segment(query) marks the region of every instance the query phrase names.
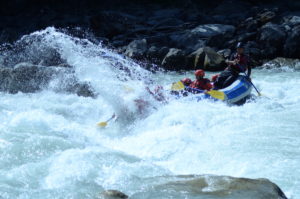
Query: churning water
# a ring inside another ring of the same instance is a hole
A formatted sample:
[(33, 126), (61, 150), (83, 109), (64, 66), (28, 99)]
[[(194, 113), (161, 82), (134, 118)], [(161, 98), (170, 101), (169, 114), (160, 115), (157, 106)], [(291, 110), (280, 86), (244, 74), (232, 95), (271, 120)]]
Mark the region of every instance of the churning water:
[[(265, 96), (249, 102), (242, 106), (229, 106), (223, 103), (206, 101), (196, 102), (188, 98), (176, 100), (166, 94), (169, 99), (167, 104), (155, 101), (144, 88), (147, 84), (152, 89), (158, 84), (167, 89), (172, 82), (176, 81), (185, 76), (181, 74), (160, 72), (153, 74), (143, 69), (137, 64), (98, 45), (66, 35), (51, 28), (26, 36), (34, 41), (27, 48), (43, 49), (54, 48), (68, 64), (74, 67), (77, 77), (83, 81), (89, 81), (98, 94), (98, 98), (87, 98), (65, 93), (57, 93), (52, 90), (58, 84), (52, 83), (40, 92), (32, 94), (14, 94), (0, 93), (0, 198), (44, 198), (95, 198), (104, 189), (117, 189), (130, 195), (149, 186), (146, 179), (166, 175), (191, 174), (211, 174), (255, 178), (267, 178), (279, 185), (289, 198), (300, 198), (300, 83), (299, 72), (288, 67), (280, 69), (254, 70), (252, 80)], [(109, 118), (114, 112), (120, 117), (114, 122), (110, 122), (106, 128), (99, 128), (96, 124)], [(145, 99), (148, 103), (148, 108), (141, 113), (136, 106), (135, 99)], [(191, 72), (185, 75), (192, 77)]]

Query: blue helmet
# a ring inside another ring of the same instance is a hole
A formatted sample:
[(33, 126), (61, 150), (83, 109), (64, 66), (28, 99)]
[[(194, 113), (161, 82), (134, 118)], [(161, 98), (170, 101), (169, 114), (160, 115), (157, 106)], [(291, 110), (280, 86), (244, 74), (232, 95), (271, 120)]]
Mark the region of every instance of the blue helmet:
[(238, 42), (236, 46), (236, 48), (244, 48), (244, 44), (242, 42)]

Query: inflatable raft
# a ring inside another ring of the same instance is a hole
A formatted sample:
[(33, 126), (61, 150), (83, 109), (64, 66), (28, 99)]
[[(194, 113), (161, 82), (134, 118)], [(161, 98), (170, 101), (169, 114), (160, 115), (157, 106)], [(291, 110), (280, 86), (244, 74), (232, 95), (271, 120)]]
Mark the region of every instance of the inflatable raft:
[[(223, 101), (224, 101), (230, 104), (238, 104), (242, 103), (251, 95), (252, 87), (251, 83), (248, 81), (246, 76), (240, 75), (236, 81), (234, 82), (229, 86), (223, 89), (219, 89), (218, 91), (224, 93), (224, 97)], [(198, 101), (205, 99), (207, 99), (220, 100), (215, 98), (210, 95), (206, 94), (199, 94), (195, 96)]]

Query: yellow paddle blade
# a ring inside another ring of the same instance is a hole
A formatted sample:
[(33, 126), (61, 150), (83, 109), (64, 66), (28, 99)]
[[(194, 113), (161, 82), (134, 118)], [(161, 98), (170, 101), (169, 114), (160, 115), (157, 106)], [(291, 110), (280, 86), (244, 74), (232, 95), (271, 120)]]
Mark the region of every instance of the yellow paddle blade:
[(182, 90), (186, 87), (184, 85), (180, 80), (179, 82), (173, 83), (171, 87), (171, 90), (175, 91)]
[(220, 91), (214, 90), (210, 90), (212, 91), (205, 92), (210, 95), (214, 98), (221, 100), (225, 100), (225, 93)]
[(103, 127), (107, 126), (107, 122), (101, 122), (97, 123), (98, 126)]

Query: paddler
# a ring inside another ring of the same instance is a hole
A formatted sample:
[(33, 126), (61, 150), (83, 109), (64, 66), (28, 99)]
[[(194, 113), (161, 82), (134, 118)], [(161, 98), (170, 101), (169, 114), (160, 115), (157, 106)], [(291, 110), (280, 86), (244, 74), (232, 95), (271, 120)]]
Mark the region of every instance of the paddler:
[(212, 87), (212, 84), (211, 84), (209, 79), (205, 78), (204, 79), (205, 74), (204, 70), (198, 69), (200, 70), (196, 70), (194, 74), (195, 74), (195, 78), (197, 79), (190, 84), (190, 87), (193, 88), (201, 90), (205, 90), (209, 91)]
[(239, 42), (236, 47), (237, 49), (236, 53), (232, 54), (230, 60), (225, 60), (228, 65), (228, 66), (218, 77), (214, 83), (214, 89), (221, 89), (226, 87), (232, 84), (238, 77), (239, 73), (245, 73), (247, 70), (247, 76), (250, 77), (251, 73), (251, 68), (248, 64), (248, 58), (244, 53), (244, 46), (242, 42)]

